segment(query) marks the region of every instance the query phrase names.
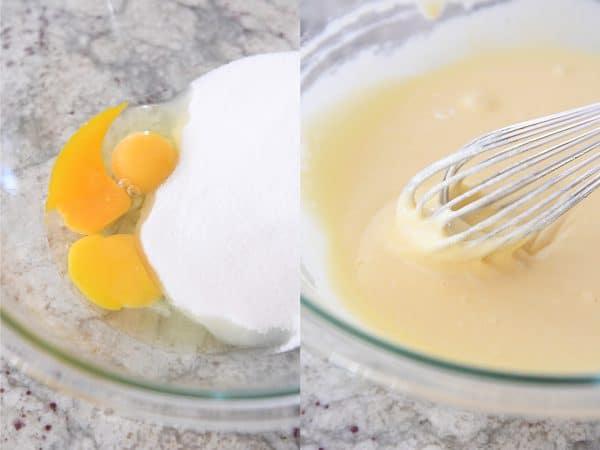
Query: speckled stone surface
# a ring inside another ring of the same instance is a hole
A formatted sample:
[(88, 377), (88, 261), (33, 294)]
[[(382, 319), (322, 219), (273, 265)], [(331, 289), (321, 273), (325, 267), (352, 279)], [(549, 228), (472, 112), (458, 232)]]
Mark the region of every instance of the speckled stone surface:
[(508, 416), (496, 416), (455, 409), (423, 401), (412, 399), (374, 384), (333, 365), (303, 350), (302, 357), (301, 448), (307, 450), (542, 450), (600, 450), (600, 421), (586, 422), (571, 420), (542, 420), (530, 421)]
[(2, 361), (0, 368), (0, 403), (1, 407), (0, 446), (3, 450), (127, 450), (210, 450), (291, 450), (299, 447), (293, 429), (256, 434), (244, 434), (201, 432), (192, 428), (164, 426), (126, 419), (109, 409), (98, 409), (85, 402), (59, 393), (32, 380)]
[(296, 2), (291, 0), (35, 0), (3, 0), (2, 5), (2, 146), (19, 143), (18, 151), (10, 152), (12, 158), (2, 163), (17, 169), (45, 161), (59, 149), (79, 124), (107, 106), (128, 99), (136, 103), (151, 103), (171, 98), (197, 76), (221, 64), (246, 55), (266, 51), (287, 50), (296, 46), (298, 33)]
[[(56, 282), (57, 272), (45, 259), (46, 245), (40, 238), (40, 220), (30, 218), (43, 216), (43, 194), (53, 156), (80, 124), (99, 111), (126, 99), (135, 104), (162, 101), (170, 98), (200, 74), (231, 60), (253, 53), (286, 50), (296, 47), (298, 38), (297, 3), (292, 0), (2, 0), (1, 5), (0, 44), (2, 178), (2, 243), (3, 263), (2, 278), (2, 298), (35, 307), (35, 314), (43, 315), (47, 310), (48, 320), (65, 320), (78, 315), (84, 336), (92, 336), (95, 332), (89, 324), (111, 322), (101, 312), (73, 303), (70, 308), (58, 300), (64, 296)], [(0, 448), (5, 449), (282, 449), (296, 449), (298, 432), (291, 428), (255, 435), (207, 433), (188, 428), (176, 428), (125, 419), (112, 409), (101, 409), (37, 383), (13, 367), (2, 358), (0, 380), (1, 431)], [(143, 352), (147, 361), (153, 360), (152, 347), (124, 336), (111, 347), (104, 345), (107, 362), (111, 351), (127, 360), (122, 344)], [(173, 353), (173, 376), (180, 376), (176, 364), (189, 364)], [(17, 203), (28, 206), (20, 213), (10, 206)], [(151, 373), (158, 365), (154, 364), (140, 369)], [(27, 285), (23, 280), (41, 280)], [(236, 373), (228, 376), (235, 382)]]

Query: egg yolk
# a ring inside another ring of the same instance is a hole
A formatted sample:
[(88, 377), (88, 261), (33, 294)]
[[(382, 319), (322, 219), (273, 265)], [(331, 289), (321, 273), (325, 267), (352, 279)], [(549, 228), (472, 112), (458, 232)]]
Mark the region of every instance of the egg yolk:
[(112, 152), (111, 167), (113, 172), (117, 179), (122, 180), (127, 186), (138, 189), (140, 193), (147, 193), (156, 189), (172, 172), (177, 162), (177, 151), (167, 140), (158, 134), (151, 132), (142, 132), (129, 135), (119, 142)]
[(51, 174), (46, 211), (57, 210), (63, 218), (65, 225), (74, 231), (87, 235), (70, 246), (68, 257), (68, 272), (73, 283), (92, 302), (105, 309), (118, 310), (124, 307), (143, 307), (161, 298), (161, 291), (134, 234), (117, 234), (106, 236), (97, 233), (129, 211), (132, 204), (131, 189), (135, 188), (141, 195), (153, 191), (168, 177), (177, 164), (178, 154), (174, 147), (163, 137), (153, 132), (134, 133), (123, 139), (113, 150), (111, 158), (111, 168), (115, 178), (108, 173), (102, 157), (102, 144), (109, 127), (127, 105), (123, 104), (106, 110), (91, 119), (74, 134), (60, 152)]
[(136, 236), (129, 234), (117, 234), (109, 236), (93, 235), (87, 236), (74, 243), (70, 248), (68, 258), (68, 272), (73, 282), (88, 299), (100, 307), (111, 310), (118, 310), (124, 307), (143, 307), (160, 298), (162, 292), (153, 277), (138, 246)]
[(84, 234), (92, 234), (100, 231), (127, 211), (131, 204), (131, 199), (108, 174), (102, 161), (102, 142), (111, 123), (127, 105), (123, 104), (116, 107), (109, 108), (94, 117), (77, 131), (64, 146), (57, 159), (51, 175), (46, 210), (58, 209), (66, 225), (74, 231)]

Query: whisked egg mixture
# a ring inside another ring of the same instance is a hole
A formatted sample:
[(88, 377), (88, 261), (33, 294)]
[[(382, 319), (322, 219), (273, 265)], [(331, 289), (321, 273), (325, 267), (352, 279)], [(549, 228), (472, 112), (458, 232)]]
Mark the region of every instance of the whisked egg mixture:
[[(472, 261), (445, 261), (404, 251), (402, 227), (419, 227), (418, 223), (403, 223), (397, 212), (398, 196), (406, 182), (421, 168), (456, 150), (480, 134), (510, 124), (600, 100), (600, 57), (597, 52), (540, 43), (524, 30), (521, 45), (493, 45), (484, 50), (468, 39), (463, 53), (450, 62), (441, 61), (437, 66), (411, 74), (383, 76), (379, 81), (348, 83), (348, 90), (326, 105), (311, 108), (304, 120), (305, 159), (302, 182), (305, 208), (325, 242), (326, 279), (340, 308), (344, 308), (367, 330), (403, 346), (453, 361), (505, 370), (542, 373), (594, 373), (600, 371), (600, 192), (596, 192), (570, 212), (565, 219), (520, 249)], [(389, 73), (395, 65), (391, 56), (383, 54), (371, 58), (370, 72)], [(440, 35), (460, 38), (469, 33), (469, 21), (448, 24)], [(524, 25), (531, 24), (535, 9), (516, 5), (504, 11), (513, 19), (519, 13)], [(594, 48), (600, 40), (591, 23), (580, 20), (582, 40)], [(424, 53), (423, 58), (433, 58), (428, 46), (444, 46), (435, 35), (415, 44)], [(329, 81), (361, 69), (358, 62), (339, 69)], [(418, 53), (407, 44), (402, 62), (406, 67)], [(599, 5), (581, 1), (588, 14), (598, 14)], [(307, 105), (326, 90), (305, 93)]]

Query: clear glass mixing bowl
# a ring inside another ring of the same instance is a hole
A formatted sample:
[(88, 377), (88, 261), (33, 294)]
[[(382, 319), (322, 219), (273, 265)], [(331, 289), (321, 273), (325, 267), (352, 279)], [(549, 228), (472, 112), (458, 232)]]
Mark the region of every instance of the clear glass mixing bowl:
[[(391, 388), (428, 399), (458, 406), (490, 412), (539, 416), (600, 417), (600, 373), (580, 376), (549, 376), (504, 372), (460, 364), (421, 353), (383, 339), (359, 326), (337, 306), (328, 301), (316, 275), (321, 269), (309, 261), (315, 257), (311, 254), (310, 232), (305, 229), (303, 233), (302, 300), (302, 347), (327, 357), (333, 362)], [(470, 9), (457, 4), (449, 5), (437, 20), (426, 20), (415, 4), (410, 2), (377, 0), (373, 1), (330, 1), (304, 0), (302, 11), (302, 92), (306, 92), (321, 77), (336, 70), (339, 66), (365, 49), (381, 51), (401, 45), (407, 39), (432, 30), (445, 21), (457, 16), (477, 13), (507, 0), (480, 2)]]
[[(50, 173), (56, 155), (71, 133), (88, 119), (105, 108), (127, 100), (133, 105), (166, 101), (185, 88), (190, 81), (210, 69), (243, 55), (247, 51), (237, 44), (241, 27), (220, 10), (211, 15), (199, 6), (148, 0), (146, 10), (139, 10), (139, 3), (81, 1), (60, 5), (11, 1), (2, 3), (2, 29), (9, 28), (5, 42), (12, 47), (2, 53), (2, 145), (1, 200), (1, 313), (3, 354), (28, 373), (50, 385), (130, 417), (215, 430), (257, 431), (297, 425), (299, 397), (299, 349), (242, 349), (223, 346), (199, 325), (167, 308), (103, 311), (84, 299), (64, 274), (68, 231), (53, 222), (46, 224), (44, 206)], [(252, 52), (287, 50), (291, 44), (273, 34), (271, 42), (267, 36), (256, 42)], [(28, 30), (28, 17), (39, 17), (40, 32)], [(163, 19), (168, 20), (164, 28), (157, 28)], [(222, 20), (229, 29), (221, 29)], [(194, 23), (203, 27), (200, 33)]]

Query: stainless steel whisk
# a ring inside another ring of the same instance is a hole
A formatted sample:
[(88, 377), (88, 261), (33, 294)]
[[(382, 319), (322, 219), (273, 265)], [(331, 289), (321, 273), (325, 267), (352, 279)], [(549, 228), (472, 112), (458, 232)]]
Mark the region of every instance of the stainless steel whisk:
[[(482, 256), (524, 240), (547, 227), (589, 195), (600, 186), (600, 101), (586, 106), (511, 125), (480, 136), (455, 153), (432, 164), (415, 175), (404, 187), (401, 198), (411, 203), (423, 220), (436, 221), (442, 226), (449, 228), (459, 219), (463, 226), (445, 237), (436, 245), (439, 250), (458, 244)], [(467, 183), (465, 179), (478, 176), (484, 178), (473, 184)], [(474, 213), (478, 213), (478, 218), (473, 221)]]

